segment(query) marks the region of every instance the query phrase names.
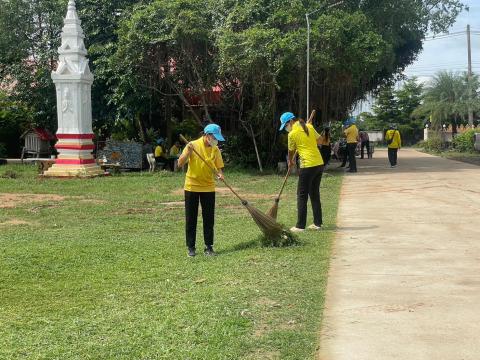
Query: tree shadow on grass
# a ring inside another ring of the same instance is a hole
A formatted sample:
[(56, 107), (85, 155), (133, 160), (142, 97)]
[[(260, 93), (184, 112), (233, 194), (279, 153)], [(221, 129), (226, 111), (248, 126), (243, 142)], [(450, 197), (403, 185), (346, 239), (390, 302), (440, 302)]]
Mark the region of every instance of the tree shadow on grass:
[(259, 248), (261, 247), (259, 241), (255, 239), (256, 240), (251, 240), (246, 242), (242, 242), (234, 245), (233, 247), (218, 251), (219, 256), (221, 254), (227, 254), (246, 250), (254, 248)]

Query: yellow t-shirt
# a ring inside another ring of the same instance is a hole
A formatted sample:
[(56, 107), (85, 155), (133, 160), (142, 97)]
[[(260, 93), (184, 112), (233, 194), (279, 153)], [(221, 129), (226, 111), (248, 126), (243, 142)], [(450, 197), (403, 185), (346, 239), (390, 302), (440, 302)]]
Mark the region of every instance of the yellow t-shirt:
[(300, 168), (306, 168), (323, 165), (324, 163), (317, 145), (317, 140), (320, 136), (311, 124), (306, 125), (309, 130), (309, 135), (306, 134), (299, 122), (296, 122), (293, 126), (291, 131), (288, 135), (288, 147), (289, 151), (297, 151), (300, 157)]
[[(188, 160), (188, 170), (186, 176), (184, 190), (192, 192), (215, 192), (215, 178), (213, 172), (193, 151)], [(207, 146), (205, 145), (203, 137), (191, 142), (197, 152), (216, 169), (223, 169), (224, 164), (220, 150), (217, 146), (213, 147)], [(188, 151), (188, 146), (186, 146), (183, 152), (185, 155)]]
[(174, 145), (170, 148), (170, 150), (169, 155), (172, 156), (177, 156), (179, 154), (180, 150), (179, 148)]
[(353, 124), (343, 131), (346, 136), (347, 143), (357, 143), (357, 140), (359, 132), (357, 127)]
[(401, 147), (401, 139), (400, 132), (397, 130), (388, 130), (385, 138), (387, 141), (393, 138), (393, 139), (392, 143), (388, 145), (388, 148), (397, 149)]
[(161, 157), (163, 154), (163, 150), (162, 146), (158, 145), (157, 145), (155, 149), (155, 151), (154, 156), (157, 157)]

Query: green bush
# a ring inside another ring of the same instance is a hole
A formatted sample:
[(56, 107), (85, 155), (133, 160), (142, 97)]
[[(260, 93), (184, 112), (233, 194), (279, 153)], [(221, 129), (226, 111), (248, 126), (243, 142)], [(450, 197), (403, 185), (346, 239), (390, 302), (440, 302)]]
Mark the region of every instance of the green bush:
[(453, 140), (453, 146), (457, 151), (462, 152), (472, 152), (475, 150), (474, 147), (474, 140), (475, 132), (474, 130), (470, 130), (460, 135), (457, 135)]
[(424, 150), (428, 152), (438, 153), (443, 151), (447, 149), (448, 148), (448, 144), (443, 141), (440, 137), (432, 137), (427, 140), (420, 143), (419, 146), (423, 147)]
[(222, 153), (224, 157), (224, 160), (227, 164), (241, 168), (252, 168), (256, 167), (257, 163), (256, 153), (255, 152), (252, 139), (242, 132), (240, 132), (236, 135), (230, 135), (227, 140), (222, 145)]
[(4, 143), (0, 143), (0, 158), (6, 158), (7, 156), (7, 152), (6, 145)]
[(0, 157), (5, 157), (9, 156), (14, 157), (20, 155), (22, 141), (20, 139), (21, 134), (32, 125), (34, 125), (32, 121), (32, 114), (29, 108), (25, 104), (12, 100), (4, 93), (0, 91)]

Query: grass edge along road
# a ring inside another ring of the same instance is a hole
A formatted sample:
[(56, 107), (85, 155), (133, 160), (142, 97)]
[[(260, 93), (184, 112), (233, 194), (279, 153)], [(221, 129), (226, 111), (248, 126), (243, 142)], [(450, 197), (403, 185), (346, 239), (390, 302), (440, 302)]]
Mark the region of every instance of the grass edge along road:
[[(258, 241), (260, 233), (250, 216), (237, 200), (220, 188), (217, 194), (215, 258), (201, 256), (191, 259), (186, 257), (184, 241), (183, 174), (164, 173), (136, 173), (87, 180), (37, 179), (34, 167), (7, 165), (0, 168), (0, 358), (11, 359), (305, 359), (314, 358), (323, 309), (331, 246), (334, 236), (342, 174), (327, 174), (322, 181), (321, 193), (324, 212), (324, 229), (319, 232), (306, 232), (300, 235), (301, 246), (281, 249), (261, 248)], [(281, 176), (269, 175), (262, 176), (227, 171), (228, 180), (255, 206), (265, 211), (271, 206), (281, 181)], [(280, 204), (279, 221), (288, 226), (294, 225), (296, 214), (296, 179), (291, 177)], [(203, 249), (200, 220), (196, 248)]]

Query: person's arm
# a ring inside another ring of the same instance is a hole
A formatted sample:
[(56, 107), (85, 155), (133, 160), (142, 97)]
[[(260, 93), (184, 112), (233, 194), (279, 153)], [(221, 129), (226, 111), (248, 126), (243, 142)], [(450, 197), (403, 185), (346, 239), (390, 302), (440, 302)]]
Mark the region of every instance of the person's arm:
[(216, 176), (218, 180), (224, 181), (224, 174), (223, 170), (225, 165), (224, 166), (223, 158), (221, 152), (218, 147), (214, 150), (216, 152), (215, 157), (215, 162), (214, 160), (215, 167), (217, 170)]
[(317, 145), (323, 145), (324, 141), (324, 137), (325, 136), (321, 135), (317, 138)]
[(294, 150), (289, 150), (288, 155), (288, 166), (289, 168), (293, 168), (295, 165), (295, 157), (296, 151)]
[(399, 147), (398, 147), (400, 150), (401, 146), (401, 137), (400, 132), (397, 131), (398, 135), (398, 141)]
[(193, 145), (190, 143), (188, 143), (178, 160), (178, 167), (183, 167), (188, 161), (193, 151)]

